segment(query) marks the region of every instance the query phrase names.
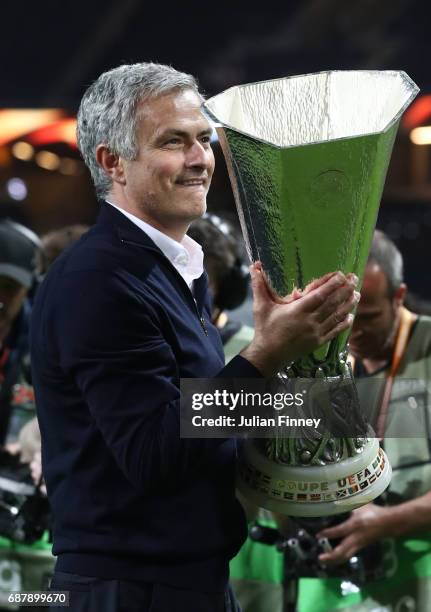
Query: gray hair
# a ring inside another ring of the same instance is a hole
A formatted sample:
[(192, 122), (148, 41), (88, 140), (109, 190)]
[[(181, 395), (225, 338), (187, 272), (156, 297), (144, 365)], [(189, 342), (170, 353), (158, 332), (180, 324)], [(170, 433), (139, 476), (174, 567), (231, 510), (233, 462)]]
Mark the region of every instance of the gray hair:
[(403, 282), (403, 259), (399, 250), (389, 237), (380, 230), (375, 230), (371, 248), (368, 263), (376, 263), (382, 270), (386, 276), (388, 283), (389, 296), (392, 298), (400, 286)]
[(112, 180), (96, 161), (95, 153), (98, 144), (105, 144), (113, 154), (121, 156), (128, 160), (135, 160), (138, 155), (137, 131), (139, 118), (139, 106), (143, 101), (178, 90), (190, 89), (201, 97), (196, 80), (193, 76), (180, 72), (169, 66), (152, 63), (136, 63), (138, 64), (123, 65), (104, 73), (86, 90), (81, 102), (77, 119), (77, 134), (78, 146), (92, 177), (98, 197), (105, 198), (111, 189)]

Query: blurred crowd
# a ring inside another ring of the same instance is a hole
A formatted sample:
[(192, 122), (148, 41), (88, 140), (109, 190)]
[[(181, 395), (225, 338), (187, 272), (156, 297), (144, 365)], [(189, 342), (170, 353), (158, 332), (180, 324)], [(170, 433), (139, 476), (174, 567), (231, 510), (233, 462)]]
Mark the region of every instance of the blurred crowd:
[(48, 587), (55, 561), (51, 553), (49, 508), (41, 469), (41, 441), (31, 380), (31, 371), (29, 353), (29, 322), (33, 298), (48, 268), (61, 252), (82, 235), (88, 228), (82, 225), (67, 226), (38, 238), (29, 228), (7, 219), (0, 222), (0, 441), (2, 449), (0, 464), (0, 610), (19, 609), (18, 604), (8, 601), (10, 591), (43, 590)]

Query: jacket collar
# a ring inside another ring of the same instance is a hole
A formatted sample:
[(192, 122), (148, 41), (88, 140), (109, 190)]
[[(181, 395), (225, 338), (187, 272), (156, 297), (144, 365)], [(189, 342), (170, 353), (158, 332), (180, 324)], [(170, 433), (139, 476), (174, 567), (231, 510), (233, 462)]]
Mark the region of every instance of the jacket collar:
[(100, 210), (96, 223), (97, 224), (105, 227), (108, 226), (119, 236), (120, 240), (133, 243), (143, 247), (149, 248), (155, 250), (160, 253), (162, 252), (145, 232), (137, 226), (129, 219), (114, 207), (103, 201)]
[[(177, 281), (182, 281), (180, 284), (187, 295), (192, 301), (194, 307), (193, 297), (184, 280), (162, 252), (145, 232), (119, 211), (108, 203), (102, 201), (100, 211), (95, 225), (109, 228), (116, 233), (121, 241), (143, 247), (154, 251), (160, 254)], [(204, 303), (207, 291), (207, 275), (205, 271), (202, 275), (194, 281), (194, 294), (199, 311), (201, 311)]]

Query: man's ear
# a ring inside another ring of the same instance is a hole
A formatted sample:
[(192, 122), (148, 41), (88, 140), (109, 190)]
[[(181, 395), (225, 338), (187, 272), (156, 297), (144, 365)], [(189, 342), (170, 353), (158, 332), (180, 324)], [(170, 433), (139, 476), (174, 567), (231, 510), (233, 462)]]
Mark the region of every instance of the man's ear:
[(125, 183), (124, 169), (123, 167), (122, 158), (111, 152), (107, 145), (103, 144), (99, 144), (96, 149), (96, 161), (110, 177), (113, 181), (124, 185)]
[(394, 295), (394, 299), (397, 306), (399, 307), (403, 305), (406, 295), (407, 291), (407, 287), (405, 283), (401, 283)]

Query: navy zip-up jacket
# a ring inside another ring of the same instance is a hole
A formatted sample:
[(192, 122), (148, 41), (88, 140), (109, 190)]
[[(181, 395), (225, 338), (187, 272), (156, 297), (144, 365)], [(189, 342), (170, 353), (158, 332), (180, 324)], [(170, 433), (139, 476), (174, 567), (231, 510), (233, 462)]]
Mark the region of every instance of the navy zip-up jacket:
[(104, 203), (96, 225), (53, 264), (36, 297), (32, 315), (31, 336), (33, 379), (42, 438), (43, 469), (53, 513), (54, 554), (58, 555), (57, 570), (103, 578), (136, 579), (210, 591), (223, 590), (228, 577), (228, 560), (236, 553), (246, 536), (245, 518), (234, 494), (235, 441), (218, 439), (186, 440), (179, 437), (179, 386), (181, 377), (254, 377), (260, 375), (250, 363), (239, 356), (224, 368), (222, 346), (217, 329), (211, 325), (206, 273), (194, 282), (195, 301), (186, 283), (149, 237), (116, 209)]

